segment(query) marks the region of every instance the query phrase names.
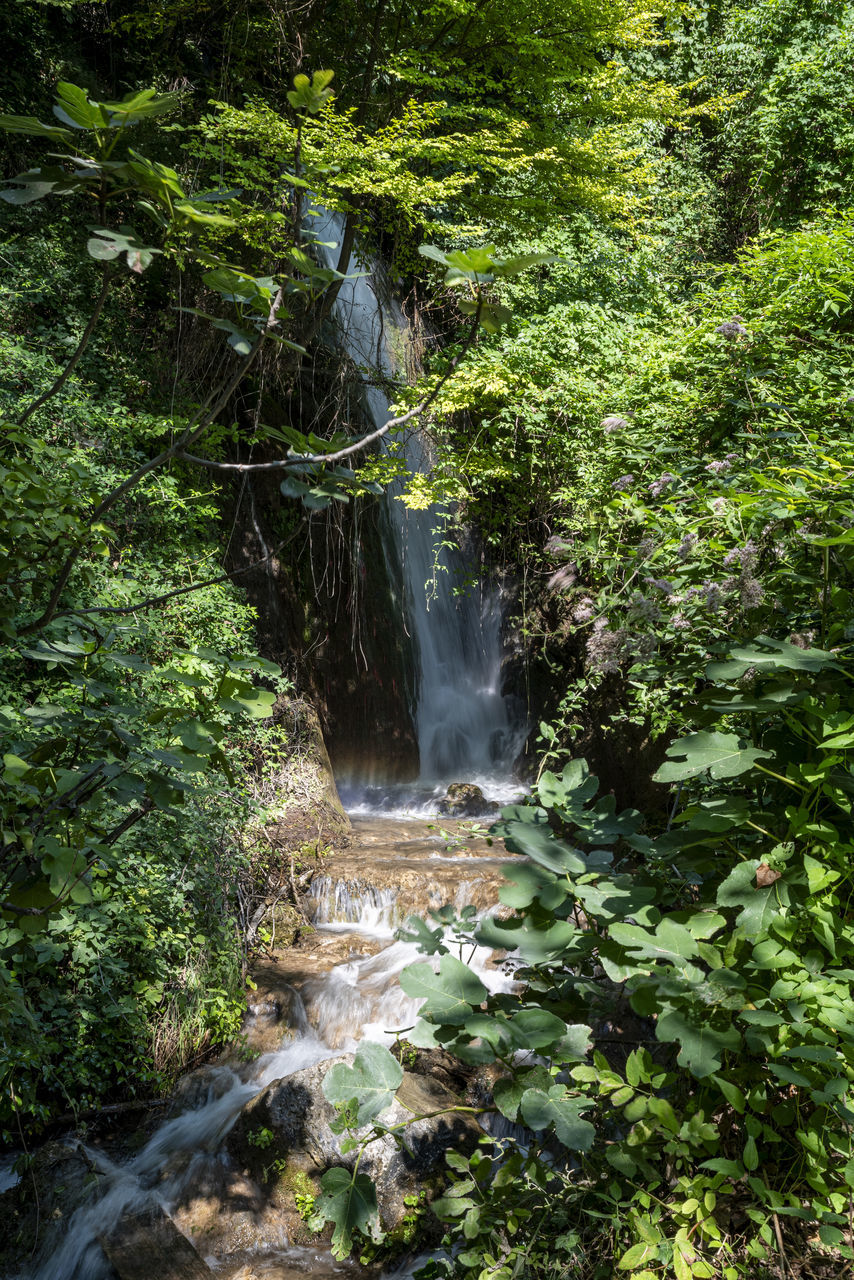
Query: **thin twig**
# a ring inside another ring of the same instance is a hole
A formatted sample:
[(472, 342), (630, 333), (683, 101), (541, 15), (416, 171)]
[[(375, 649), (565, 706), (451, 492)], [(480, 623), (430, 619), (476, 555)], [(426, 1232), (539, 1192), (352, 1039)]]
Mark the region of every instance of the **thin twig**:
[(102, 272), (102, 285), (92, 313), (76, 349), (63, 370), (51, 386), (26, 408), (17, 421), (17, 425), (23, 425), (30, 416), (60, 390), (68, 379), (85, 351), (104, 306), (112, 279), (108, 265), (105, 261)]
[[(265, 337), (274, 325), (283, 297), (284, 286), (280, 286), (271, 304), (266, 322), (248, 356), (220, 389), (219, 395), (212, 393), (197, 417), (171, 446), (138, 468), (98, 504), (85, 523), (85, 527), (91, 527), (149, 472), (158, 468), (177, 456), (180, 452), (198, 441), (224, 407), (257, 358)], [(18, 634), (25, 635), (44, 628), (55, 616), (59, 601), (84, 546), (82, 541), (67, 556), (47, 603), (40, 617), (22, 629)]]
[(289, 539), (285, 539), (263, 557), (243, 567), (226, 572), (215, 577), (170, 591), (154, 597), (150, 597), (126, 606), (100, 606), (83, 609), (74, 609), (55, 613), (54, 618), (100, 614), (131, 614), (162, 604), (174, 598), (230, 580), (234, 577), (251, 571), (262, 566), (275, 557)]
[(402, 425), (423, 414), (437, 398), (441, 390), (453, 374), (459, 362), (468, 351), (476, 336), (482, 303), (476, 312), (472, 326), (459, 352), (449, 363), (448, 367), (429, 394), (418, 404), (400, 416), (389, 419), (385, 424), (351, 444), (331, 453), (295, 455), (265, 463), (227, 463), (217, 462), (181, 451), (177, 456), (180, 460), (213, 470), (240, 473), (266, 472), (299, 466), (329, 464), (348, 458), (368, 447), (386, 435), (392, 428)]

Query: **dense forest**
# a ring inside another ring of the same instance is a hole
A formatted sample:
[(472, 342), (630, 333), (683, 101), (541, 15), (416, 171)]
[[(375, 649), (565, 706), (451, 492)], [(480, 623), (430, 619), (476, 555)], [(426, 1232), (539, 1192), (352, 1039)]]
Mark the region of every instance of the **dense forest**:
[[(137, 1276), (109, 1243), (72, 1256), (44, 1230), (73, 1215), (47, 1176), (58, 1145), (109, 1139), (118, 1166), (147, 1139), (173, 1091), (225, 1060), (242, 1080), (228, 1157), (257, 1176), (268, 1209), (288, 1197), (308, 1251), (265, 1271), (249, 1254), (212, 1251), (218, 1276), (329, 1276), (345, 1257), (365, 1273), (470, 1280), (838, 1278), (854, 1266), (854, 666), (854, 6), (847, 0), (431, 0), (19, 0), (0, 11), (0, 479), (0, 1151), (9, 1153), (2, 1274), (55, 1280)], [(262, 963), (295, 968), (323, 930), (306, 897), (345, 860), (369, 883), (372, 859), (328, 779), (327, 751), (347, 808), (346, 785), (469, 784), (505, 765), (519, 786), (441, 833), (460, 864), (469, 840), (508, 860), (491, 900), (414, 901), (396, 924), (393, 1014), (359, 1014), (345, 1038), (326, 1036), (302, 986), (313, 1053), (299, 1069), (333, 1058), (314, 1107), (334, 1109), (324, 1161), (296, 1170), (275, 1109), (237, 1067)], [(467, 626), (493, 629), (500, 680), (482, 724), (493, 745), (473, 755), (459, 717), (480, 697), (464, 635), (454, 658), (428, 656), (423, 630)], [(392, 335), (387, 360), (353, 346), (365, 297)], [(386, 545), (411, 520), (428, 531), (427, 560), (402, 569)], [(400, 1214), (387, 1209), (379, 1149), (410, 1163)], [(417, 1125), (440, 1124), (441, 1160), (417, 1166)], [(181, 1280), (180, 1249), (145, 1273)], [(455, 722), (426, 705), (444, 680)], [(424, 1094), (431, 1071), (448, 1093)]]

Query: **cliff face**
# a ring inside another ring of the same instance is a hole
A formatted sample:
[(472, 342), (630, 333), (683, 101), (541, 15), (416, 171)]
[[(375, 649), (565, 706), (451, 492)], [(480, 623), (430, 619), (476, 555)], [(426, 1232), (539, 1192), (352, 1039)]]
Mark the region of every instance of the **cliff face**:
[(231, 517), (234, 527), (229, 553), (230, 567), (238, 571), (270, 555), (264, 564), (240, 574), (239, 580), (258, 612), (259, 647), (264, 655), (279, 663), (294, 681), (297, 692), (316, 706), (335, 776), (387, 781), (405, 781), (418, 774), (418, 754), (410, 707), (414, 675), (398, 587), (390, 578), (382, 548), (380, 507), (376, 500), (363, 498), (313, 514), (281, 495), (274, 478), (253, 479), (234, 491)]

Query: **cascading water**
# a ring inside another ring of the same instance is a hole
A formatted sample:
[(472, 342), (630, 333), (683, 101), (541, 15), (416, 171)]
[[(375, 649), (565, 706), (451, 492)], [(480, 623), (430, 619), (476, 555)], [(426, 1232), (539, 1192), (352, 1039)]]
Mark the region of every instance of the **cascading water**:
[[(431, 826), (382, 820), (354, 825), (358, 848), (335, 860), (335, 876), (317, 876), (307, 901), (318, 939), (346, 945), (345, 961), (312, 970), (307, 949), (293, 957), (296, 973), (288, 977), (291, 1036), (247, 1069), (215, 1068), (207, 1102), (163, 1123), (135, 1158), (119, 1164), (93, 1148), (86, 1156), (101, 1175), (97, 1195), (74, 1214), (50, 1257), (42, 1256), (20, 1280), (101, 1280), (114, 1275), (98, 1242), (121, 1221), (153, 1205), (175, 1214), (193, 1182), (214, 1167), (229, 1167), (222, 1145), (243, 1110), (267, 1084), (351, 1049), (364, 1037), (388, 1043), (415, 1022), (420, 1002), (404, 994), (397, 979), (405, 965), (424, 958), (410, 942), (392, 941), (394, 929), (413, 911), (423, 912), (446, 901), (484, 911), (496, 904), (502, 858), (465, 831), (447, 850)], [(501, 621), (499, 593), (482, 585), (458, 591), (473, 574), (461, 553), (441, 543), (442, 510), (411, 511), (399, 500), (402, 484), (391, 490), (387, 507), (389, 575), (404, 586), (400, 622), (413, 636), (419, 681), (413, 709), (421, 761), (419, 788), (404, 795), (343, 792), (352, 809), (430, 811), (449, 781), (476, 781), (495, 799), (519, 792), (510, 772), (522, 731), (500, 691)], [(334, 306), (345, 350), (365, 374), (364, 399), (371, 419), (379, 426), (389, 417), (388, 397), (379, 386), (405, 371), (408, 325), (393, 301), (381, 302), (364, 276), (345, 281)], [(249, 1231), (253, 1273), (278, 1279), (339, 1274), (326, 1253), (293, 1247), (286, 1237), (259, 1241)], [(467, 949), (466, 959), (490, 992), (514, 989), (513, 964), (497, 966), (486, 949)], [(411, 430), (402, 443), (403, 457), (410, 473), (427, 472), (431, 464), (428, 440)], [(342, 219), (325, 213), (314, 228), (319, 240), (339, 240)], [(409, 1280), (414, 1266), (410, 1261), (386, 1280)], [(244, 1275), (224, 1258), (231, 1280)]]
[[(195, 1184), (209, 1176), (209, 1169), (230, 1167), (221, 1147), (243, 1109), (268, 1085), (355, 1048), (362, 1038), (391, 1044), (400, 1030), (414, 1024), (421, 1001), (404, 994), (397, 980), (403, 967), (424, 958), (411, 943), (395, 942), (373, 955), (344, 962), (305, 981), (290, 1008), (290, 1034), (276, 1051), (263, 1055), (251, 1068), (237, 1071), (225, 1066), (212, 1069), (206, 1100), (163, 1123), (135, 1157), (126, 1163), (115, 1162), (95, 1147), (82, 1149), (93, 1171), (98, 1173), (98, 1188), (93, 1198), (74, 1213), (56, 1247), (15, 1280), (114, 1280), (114, 1274), (99, 1243), (126, 1216), (160, 1209), (168, 1215), (175, 1213)], [(254, 1259), (271, 1277), (328, 1276), (329, 1255), (324, 1251), (292, 1247), (285, 1233), (272, 1245), (266, 1239)], [(466, 958), (490, 991), (512, 990), (513, 976), (490, 963), (489, 950), (477, 947)], [(389, 1275), (385, 1280), (412, 1280), (413, 1262)], [(227, 1272), (235, 1280), (249, 1274), (250, 1268), (234, 1270)], [(387, 942), (388, 934), (382, 927), (373, 936)], [(370, 916), (359, 922), (370, 935)], [(250, 1246), (259, 1244), (250, 1234)]]
[[(411, 510), (401, 499), (406, 479), (394, 483), (388, 491), (386, 512), (387, 550), (392, 576), (403, 584), (400, 625), (406, 625), (415, 649), (417, 680), (413, 710), (420, 760), (419, 791), (405, 796), (341, 785), (342, 797), (353, 813), (394, 807), (430, 809), (451, 781), (476, 782), (490, 798), (505, 799), (519, 790), (512, 777), (512, 765), (524, 733), (501, 690), (502, 639), (500, 591), (477, 581), (471, 563), (441, 535), (450, 513), (438, 506)], [(343, 348), (363, 373), (364, 402), (373, 425), (382, 426), (391, 415), (385, 385), (406, 378), (411, 332), (405, 316), (391, 297), (382, 297), (382, 272), (375, 266), (367, 278), (354, 255), (333, 306)], [(318, 255), (324, 266), (334, 267), (343, 230), (343, 215), (326, 211), (313, 221)], [(415, 428), (397, 437), (408, 474), (428, 473), (432, 464), (429, 438)]]

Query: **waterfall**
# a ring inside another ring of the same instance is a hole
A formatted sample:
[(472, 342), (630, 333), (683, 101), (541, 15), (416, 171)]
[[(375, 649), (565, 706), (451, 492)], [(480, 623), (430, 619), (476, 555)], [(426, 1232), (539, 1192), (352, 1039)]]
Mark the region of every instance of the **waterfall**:
[[(390, 485), (386, 499), (386, 555), (392, 578), (402, 584), (401, 617), (399, 622), (412, 638), (417, 676), (413, 713), (419, 751), (421, 791), (440, 794), (451, 781), (474, 781), (489, 795), (502, 800), (514, 791), (512, 765), (523, 735), (501, 690), (501, 605), (499, 587), (478, 581), (474, 566), (443, 534), (451, 513), (440, 505), (410, 510), (401, 499), (407, 478)], [(333, 307), (342, 347), (362, 372), (365, 406), (372, 425), (381, 426), (391, 415), (384, 385), (406, 379), (412, 335), (404, 314), (385, 288), (381, 267), (374, 263), (366, 276), (354, 254)], [(317, 254), (324, 266), (335, 266), (344, 223), (342, 215), (323, 210), (310, 227), (318, 239)], [(417, 426), (396, 437), (408, 475), (429, 473), (432, 463), (429, 439)], [(359, 812), (358, 796), (347, 797)]]

